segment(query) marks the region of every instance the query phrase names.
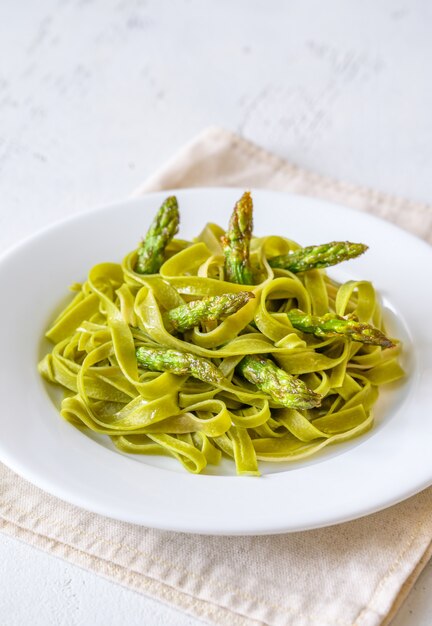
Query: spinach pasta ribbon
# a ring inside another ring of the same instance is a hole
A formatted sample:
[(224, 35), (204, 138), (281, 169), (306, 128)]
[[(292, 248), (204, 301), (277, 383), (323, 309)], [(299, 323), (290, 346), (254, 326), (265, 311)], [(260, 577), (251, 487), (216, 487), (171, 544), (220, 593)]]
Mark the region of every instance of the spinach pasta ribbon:
[[(47, 380), (64, 388), (60, 414), (73, 425), (109, 436), (116, 447), (125, 453), (171, 455), (193, 473), (203, 472), (208, 464), (219, 464), (223, 455), (234, 460), (238, 474), (259, 475), (258, 461), (281, 462), (305, 458), (334, 443), (355, 437), (371, 428), (379, 386), (404, 375), (398, 361), (399, 343), (389, 349), (356, 341), (345, 335), (318, 336), (309, 328), (307, 333), (290, 321), (289, 311), (298, 310), (308, 321), (324, 316), (348, 317), (383, 330), (381, 307), (371, 282), (351, 281), (340, 285), (328, 277), (324, 268), (298, 272), (268, 262), (299, 250), (300, 246), (288, 239), (276, 236), (251, 239), (248, 261), (248, 297), (229, 316), (179, 331), (167, 324), (167, 312), (197, 300), (218, 297), (217, 302), (227, 294), (245, 294), (245, 285), (226, 280), (226, 254), (220, 242), (225, 231), (210, 223), (193, 242), (173, 238), (159, 255), (161, 266), (155, 274), (135, 272), (138, 250), (128, 254), (121, 264), (103, 263), (93, 267), (69, 304), (54, 321), (45, 336), (55, 345), (39, 364), (39, 372)], [(261, 355), (309, 388), (321, 401), (307, 409), (289, 408), (242, 376), (239, 364), (245, 355)], [(145, 369), (136, 358), (138, 348), (174, 350), (210, 362), (220, 374), (214, 383), (190, 375)]]

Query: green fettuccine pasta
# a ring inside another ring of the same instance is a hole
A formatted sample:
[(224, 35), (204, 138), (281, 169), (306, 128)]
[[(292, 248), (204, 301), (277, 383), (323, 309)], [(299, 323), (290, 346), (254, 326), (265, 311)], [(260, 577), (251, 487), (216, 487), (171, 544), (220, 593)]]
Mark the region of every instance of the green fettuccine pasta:
[[(297, 273), (270, 264), (269, 259), (300, 251), (300, 245), (283, 237), (252, 238), (247, 263), (248, 286), (225, 280), (229, 248), (220, 246), (225, 231), (213, 224), (208, 224), (194, 242), (172, 239), (163, 251), (165, 260), (156, 275), (136, 272), (138, 251), (129, 252), (121, 264), (105, 263), (94, 266), (70, 303), (55, 320), (45, 335), (55, 345), (38, 365), (43, 378), (62, 387), (65, 392), (61, 405), (61, 416), (73, 424), (109, 436), (117, 448), (126, 453), (171, 455), (192, 472), (202, 472), (208, 464), (218, 464), (223, 454), (233, 459), (238, 474), (259, 475), (258, 461), (283, 462), (305, 458), (334, 443), (355, 437), (371, 428), (379, 386), (398, 379), (404, 374), (398, 362), (400, 343), (393, 341), (391, 349), (354, 340), (350, 336), (316, 330), (310, 324), (328, 318), (356, 320), (384, 331), (380, 306), (371, 282), (354, 280), (340, 285), (329, 279), (324, 269), (311, 269)], [(178, 332), (167, 324), (167, 312), (204, 298), (223, 296), (212, 300), (216, 311), (226, 294), (244, 293), (251, 292), (239, 309), (218, 320), (211, 319)], [(201, 380), (187, 372), (153, 371), (136, 359), (140, 349), (150, 355), (162, 349), (185, 353), (210, 362), (218, 372), (215, 381)], [(293, 405), (268, 392), (269, 383), (243, 377), (240, 364), (245, 355), (266, 357), (256, 360), (260, 368), (269, 359), (291, 377)], [(314, 396), (309, 408), (296, 408), (295, 400), (299, 387)], [(288, 313), (294, 310), (308, 322), (306, 332), (291, 323)], [(247, 252), (244, 246), (235, 250), (240, 263)]]

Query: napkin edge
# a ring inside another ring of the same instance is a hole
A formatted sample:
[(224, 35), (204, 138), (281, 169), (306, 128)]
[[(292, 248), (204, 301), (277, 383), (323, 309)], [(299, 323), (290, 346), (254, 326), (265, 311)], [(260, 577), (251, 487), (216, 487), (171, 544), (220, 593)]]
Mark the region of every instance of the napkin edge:
[[(266, 149), (243, 136), (223, 127), (211, 125), (199, 132), (194, 138), (183, 145), (159, 168), (129, 195), (134, 198), (151, 191), (162, 191), (163, 189), (184, 188), (180, 181), (176, 184), (172, 183), (173, 170), (179, 162), (187, 160), (195, 160), (194, 153), (198, 152), (204, 143), (211, 141), (222, 143), (225, 150), (230, 144), (232, 148), (240, 150), (254, 156), (280, 170), (294, 174), (301, 174), (312, 189), (311, 195), (317, 195), (322, 197), (324, 188), (348, 196), (361, 196), (364, 202), (380, 205), (390, 204), (394, 207), (400, 206), (406, 209), (412, 208), (417, 211), (432, 212), (432, 204), (410, 199), (384, 191), (378, 190), (368, 186), (359, 184), (318, 173), (305, 167), (299, 166), (284, 158)], [(169, 181), (165, 182), (167, 176), (169, 176)], [(317, 187), (321, 188), (315, 193)], [(202, 185), (191, 185), (198, 187)]]

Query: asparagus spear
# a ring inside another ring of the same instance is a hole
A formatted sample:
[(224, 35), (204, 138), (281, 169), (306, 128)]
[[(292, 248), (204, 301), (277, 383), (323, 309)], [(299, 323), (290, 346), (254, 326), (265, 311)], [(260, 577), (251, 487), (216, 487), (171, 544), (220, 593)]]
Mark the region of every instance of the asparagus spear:
[(235, 313), (246, 304), (251, 299), (255, 297), (252, 292), (244, 291), (236, 293), (228, 293), (210, 297), (205, 297), (200, 300), (193, 301), (170, 310), (164, 316), (164, 320), (167, 327), (171, 330), (182, 332), (187, 329), (192, 328), (203, 322), (209, 322), (219, 320)]
[(142, 274), (153, 274), (158, 272), (165, 259), (165, 249), (167, 245), (178, 231), (179, 219), (178, 203), (175, 196), (170, 196), (164, 202), (160, 208), (138, 250), (138, 254), (135, 269), (136, 272)]
[(287, 314), (292, 326), (306, 333), (311, 333), (319, 337), (331, 337), (337, 335), (342, 335), (347, 336), (356, 341), (368, 344), (378, 345), (384, 348), (394, 347), (394, 343), (389, 339), (378, 329), (369, 324), (359, 322), (354, 316), (347, 316), (343, 317), (335, 314), (329, 313), (323, 316), (308, 315), (297, 309), (288, 312)]
[(321, 401), (321, 396), (308, 388), (304, 382), (296, 378), (275, 365), (273, 361), (264, 357), (257, 355), (250, 355), (243, 358), (238, 365), (239, 372), (250, 382), (269, 395), (277, 402), (285, 407), (292, 408), (306, 409), (319, 406)]
[(225, 277), (227, 281), (242, 284), (253, 284), (253, 279), (249, 257), (250, 244), (253, 223), (252, 216), (253, 205), (250, 192), (245, 192), (241, 198), (236, 204), (230, 219), (229, 226), (221, 241), (225, 257)]
[(323, 268), (331, 266), (358, 256), (367, 250), (369, 246), (359, 243), (333, 241), (329, 243), (315, 246), (309, 246), (288, 254), (274, 257), (268, 261), (271, 267), (289, 270), (294, 273), (306, 271), (312, 269)]
[(211, 361), (193, 354), (164, 348), (149, 348), (141, 347), (136, 350), (136, 356), (139, 364), (153, 371), (167, 371), (179, 375), (190, 375), (204, 382), (212, 384), (223, 384), (227, 382), (220, 371)]

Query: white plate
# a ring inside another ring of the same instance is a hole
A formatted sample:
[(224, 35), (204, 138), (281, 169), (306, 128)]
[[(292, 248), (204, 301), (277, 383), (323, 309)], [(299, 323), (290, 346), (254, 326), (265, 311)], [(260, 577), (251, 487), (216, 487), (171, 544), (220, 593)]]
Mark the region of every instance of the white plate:
[[(0, 390), (2, 401), (0, 459), (21, 476), (61, 499), (107, 516), (152, 527), (188, 532), (215, 534), (261, 534), (303, 530), (341, 522), (377, 511), (420, 491), (432, 483), (432, 420), (429, 413), (432, 394), (431, 314), (432, 310), (431, 279), (432, 249), (425, 243), (390, 224), (369, 215), (310, 198), (258, 190), (253, 192), (256, 235), (283, 234), (305, 245), (334, 240), (363, 241), (370, 246), (368, 253), (329, 272), (337, 278), (371, 279), (382, 296), (391, 333), (403, 339), (406, 380), (383, 393), (376, 411), (377, 425), (368, 435), (330, 449), (307, 462), (286, 465), (260, 464), (265, 473), (262, 478), (189, 474), (169, 458), (127, 456), (112, 450), (104, 438), (90, 438), (61, 419), (54, 404), (53, 390), (40, 379), (35, 366), (46, 349), (42, 336), (72, 282), (83, 280), (91, 266), (101, 261), (120, 261), (125, 253), (133, 249), (168, 192), (152, 194), (75, 217), (35, 235), (2, 257), (0, 264), (0, 339), (2, 363)], [(181, 209), (181, 237), (194, 237), (208, 220), (226, 225), (234, 203), (243, 191), (232, 189), (176, 190)], [(221, 471), (230, 473), (231, 464), (226, 462)]]

